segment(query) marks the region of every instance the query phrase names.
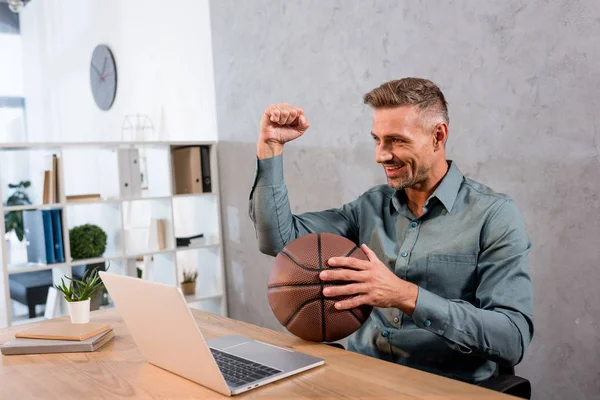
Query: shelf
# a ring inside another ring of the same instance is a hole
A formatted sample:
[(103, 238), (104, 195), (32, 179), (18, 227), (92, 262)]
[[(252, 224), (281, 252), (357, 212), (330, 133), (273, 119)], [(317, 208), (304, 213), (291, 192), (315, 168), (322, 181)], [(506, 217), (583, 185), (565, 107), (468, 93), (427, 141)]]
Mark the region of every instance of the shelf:
[(201, 197), (206, 196), (217, 195), (213, 192), (207, 192), (205, 193), (191, 193), (179, 194), (175, 194), (171, 197), (176, 198), (197, 197)]
[(123, 202), (119, 199), (117, 198), (111, 199), (113, 198), (109, 199), (97, 199), (87, 200), (71, 201), (67, 201), (65, 204), (68, 206), (86, 205), (93, 204), (115, 204)]
[(61, 147), (65, 148), (72, 147), (97, 147), (120, 148), (130, 146), (183, 146), (216, 145), (217, 141), (122, 141), (118, 142), (106, 141), (104, 142), (58, 142), (54, 143), (50, 142), (32, 142), (10, 143), (0, 143), (0, 150), (23, 150), (39, 148), (40, 149), (52, 149)]
[[(224, 267), (222, 247), (220, 196), (218, 192), (217, 141), (134, 140), (124, 141), (54, 142), (24, 142), (0, 143), (2, 187), (25, 178), (31, 181), (30, 201), (34, 204), (0, 207), (5, 212), (35, 210), (62, 210), (60, 217), (64, 254), (70, 256), (70, 234), (72, 229), (83, 224), (96, 224), (107, 233), (107, 246), (102, 257), (73, 260), (52, 264), (28, 263), (24, 243), (17, 243), (13, 233), (5, 248), (10, 250), (4, 256), (8, 265), (2, 265), (4, 277), (0, 282), (0, 329), (14, 324), (9, 311), (10, 297), (7, 277), (15, 274), (42, 271), (52, 272), (53, 280), (63, 275), (69, 276), (73, 268), (83, 265), (109, 263), (112, 272), (134, 277), (142, 268), (145, 279), (179, 287), (183, 270), (198, 270), (201, 277), (194, 295), (184, 297), (188, 306), (226, 314), (227, 294), (224, 283)], [(213, 191), (205, 193), (173, 193), (173, 149), (188, 146), (208, 146)], [(57, 197), (52, 204), (42, 204), (43, 172), (49, 169), (53, 153), (59, 157)], [(138, 171), (129, 164), (132, 154), (139, 155), (138, 161), (142, 190), (124, 190), (127, 177)], [(202, 232), (205, 237), (187, 246), (176, 246), (176, 237), (192, 237)], [(162, 225), (165, 229), (159, 242), (156, 228)], [(84, 194), (97, 194), (96, 198), (85, 199)], [(30, 171), (28, 176), (20, 177), (23, 171)], [(67, 195), (78, 196), (84, 197), (67, 199)], [(85, 172), (81, 165), (90, 171)]]
[(185, 194), (169, 196), (170, 195), (158, 196), (141, 197), (121, 198), (101, 199), (97, 199), (76, 201), (67, 201), (65, 205), (70, 206), (84, 204), (96, 204), (119, 203), (141, 201), (146, 201), (167, 200), (172, 198), (183, 197), (195, 197), (213, 195), (213, 193), (201, 193), (199, 194)]
[(208, 243), (210, 244), (206, 244), (187, 246), (177, 246), (176, 250), (179, 251), (184, 251), (198, 249), (209, 248), (218, 247), (221, 245), (218, 243)]
[(169, 253), (173, 253), (176, 249), (159, 249), (161, 250), (156, 250), (145, 252), (132, 254), (122, 255), (107, 257), (94, 258), (88, 259), (80, 259), (71, 261), (70, 264), (75, 265), (81, 265), (86, 264), (99, 263), (109, 261), (133, 259), (150, 255), (162, 254)]
[(64, 207), (64, 203), (54, 203), (52, 204), (37, 204), (33, 205), (11, 206), (4, 206), (2, 207), (3, 211), (7, 212), (12, 211), (37, 210), (37, 209), (42, 210), (55, 209)]
[(221, 294), (214, 295), (208, 296), (203, 296), (196, 294), (192, 295), (184, 295), (185, 298), (187, 303), (190, 303), (198, 301), (210, 300), (219, 299), (223, 297), (223, 295)]
[(8, 275), (21, 273), (26, 272), (30, 272), (47, 270), (57, 268), (62, 268), (67, 267), (68, 263), (45, 264), (29, 263), (23, 263), (21, 264), (13, 264), (9, 265), (8, 270)]

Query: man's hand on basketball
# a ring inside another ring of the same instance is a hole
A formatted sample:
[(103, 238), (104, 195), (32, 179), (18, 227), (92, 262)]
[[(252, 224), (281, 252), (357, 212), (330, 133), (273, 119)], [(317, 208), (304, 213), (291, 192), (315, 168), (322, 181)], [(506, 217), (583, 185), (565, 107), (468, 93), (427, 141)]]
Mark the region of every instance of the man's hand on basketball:
[(397, 276), (379, 260), (373, 251), (371, 251), (364, 243), (361, 248), (367, 256), (369, 261), (360, 260), (352, 257), (334, 257), (329, 259), (328, 263), (332, 268), (319, 273), (322, 281), (349, 281), (353, 283), (328, 287), (323, 290), (323, 294), (328, 297), (349, 296), (353, 297), (335, 302), (336, 309), (342, 310), (351, 309), (364, 304), (382, 308), (397, 308), (410, 315), (414, 311), (418, 293), (418, 286), (401, 279)]
[(257, 153), (259, 158), (267, 158), (282, 154), (284, 144), (299, 137), (308, 129), (310, 124), (304, 114), (304, 110), (298, 107), (292, 106), (284, 103), (270, 105), (265, 111), (262, 116), (260, 126), (260, 135), (257, 144)]

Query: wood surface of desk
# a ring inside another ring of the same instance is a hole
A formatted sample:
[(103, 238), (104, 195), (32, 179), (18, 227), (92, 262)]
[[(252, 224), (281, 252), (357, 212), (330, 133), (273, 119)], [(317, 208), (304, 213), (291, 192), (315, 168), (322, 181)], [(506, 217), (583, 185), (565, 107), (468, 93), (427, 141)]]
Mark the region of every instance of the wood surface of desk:
[[(111, 323), (117, 336), (104, 347), (93, 353), (73, 353), (34, 355), (0, 356), (0, 399), (24, 399), (28, 398), (53, 399), (164, 399), (199, 399), (228, 398), (209, 389), (150, 364), (145, 361), (116, 310), (109, 309), (91, 312), (91, 321)], [(207, 340), (229, 334), (239, 334), (323, 358), (326, 363), (322, 366), (241, 394), (231, 398), (308, 399), (358, 398), (368, 399), (507, 399), (512, 397), (468, 384), (321, 344), (304, 341), (289, 334), (275, 331), (197, 310), (192, 310)], [(13, 338), (15, 333), (33, 325), (23, 325), (0, 330), (0, 344)]]

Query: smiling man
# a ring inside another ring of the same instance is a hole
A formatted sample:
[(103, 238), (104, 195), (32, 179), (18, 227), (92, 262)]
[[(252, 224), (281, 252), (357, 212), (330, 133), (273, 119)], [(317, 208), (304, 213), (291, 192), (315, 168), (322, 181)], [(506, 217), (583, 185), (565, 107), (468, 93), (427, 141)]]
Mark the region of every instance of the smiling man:
[(283, 178), (282, 156), (284, 144), (301, 136), (310, 125), (302, 109), (283, 103), (269, 106), (263, 114), (257, 148), (257, 171), (250, 198), (250, 215), (256, 227), (260, 249), (264, 254), (276, 255), (293, 239), (312, 232), (328, 232), (344, 236), (362, 246), (369, 258), (369, 262), (343, 257), (329, 259), (328, 263), (337, 269), (321, 272), (322, 281), (347, 281), (346, 285), (324, 289), (324, 296), (353, 296), (336, 304), (337, 309), (349, 309), (365, 303), (375, 307), (369, 319), (349, 340), (349, 350), (476, 384), (491, 377), (499, 364), (513, 366), (520, 362), (533, 336), (532, 286), (529, 273), (528, 258), (531, 244), (521, 212), (510, 198), (464, 176), (454, 162), (446, 159), (445, 147), (449, 130), (447, 103), (440, 89), (431, 80), (407, 78), (385, 83), (365, 95), (363, 101), (373, 109), (372, 132), (376, 161), (382, 165), (389, 184), (373, 187), (358, 198), (338, 208), (294, 215), (291, 211)]

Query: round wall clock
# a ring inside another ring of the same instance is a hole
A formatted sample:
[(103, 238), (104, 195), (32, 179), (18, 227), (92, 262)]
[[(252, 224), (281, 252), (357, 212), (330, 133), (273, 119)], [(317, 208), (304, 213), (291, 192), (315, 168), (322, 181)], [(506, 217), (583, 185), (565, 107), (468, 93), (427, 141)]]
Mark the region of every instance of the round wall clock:
[(91, 60), (90, 67), (90, 80), (91, 88), (94, 100), (98, 107), (103, 110), (109, 110), (113, 103), (115, 98), (117, 86), (117, 73), (115, 61), (112, 53), (108, 46), (101, 44), (94, 49)]

